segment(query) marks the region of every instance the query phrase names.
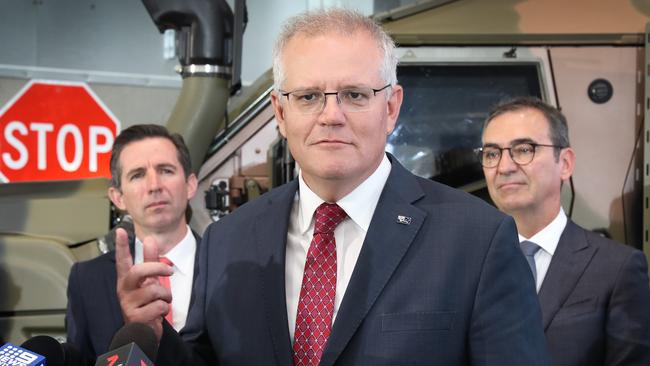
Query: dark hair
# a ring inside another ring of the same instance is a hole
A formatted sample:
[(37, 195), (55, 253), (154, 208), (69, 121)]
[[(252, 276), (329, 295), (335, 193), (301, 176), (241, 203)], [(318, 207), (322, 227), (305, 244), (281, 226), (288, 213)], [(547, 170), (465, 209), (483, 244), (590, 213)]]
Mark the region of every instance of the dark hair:
[[(492, 108), (488, 115), (483, 127), (484, 130), (493, 119), (505, 113), (519, 111), (527, 109), (533, 109), (542, 113), (547, 121), (549, 128), (549, 137), (553, 145), (563, 147), (569, 147), (570, 145), (567, 120), (565, 116), (556, 108), (544, 102), (538, 98), (529, 96), (521, 96), (502, 101)], [(556, 160), (559, 159), (560, 149), (555, 149), (554, 153)]]
[(115, 140), (112, 149), (110, 164), (111, 177), (110, 185), (117, 189), (121, 189), (121, 178), (122, 168), (119, 161), (119, 158), (122, 151), (128, 144), (150, 138), (163, 138), (168, 140), (173, 143), (177, 151), (178, 160), (183, 169), (186, 179), (191, 173), (191, 159), (189, 151), (184, 141), (182, 136), (176, 133), (170, 133), (164, 126), (153, 124), (140, 124), (131, 126), (120, 133)]

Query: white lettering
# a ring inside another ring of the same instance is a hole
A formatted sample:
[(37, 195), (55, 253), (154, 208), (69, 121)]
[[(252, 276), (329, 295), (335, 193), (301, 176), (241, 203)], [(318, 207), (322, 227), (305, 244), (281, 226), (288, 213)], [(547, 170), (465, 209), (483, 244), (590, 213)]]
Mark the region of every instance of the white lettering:
[[(71, 172), (77, 170), (81, 164), (83, 156), (83, 142), (81, 133), (78, 127), (72, 124), (64, 124), (59, 131), (56, 144), (57, 156), (59, 164), (64, 171)], [(68, 134), (72, 135), (74, 142), (74, 153), (72, 161), (68, 161), (65, 150), (66, 138)]]
[(32, 122), (30, 126), (30, 130), (37, 132), (37, 169), (42, 171), (47, 169), (47, 143), (46, 136), (47, 132), (52, 132), (54, 128), (53, 124), (49, 123), (41, 122)]
[[(106, 127), (102, 126), (91, 126), (89, 130), (89, 168), (90, 172), (96, 172), (98, 169), (98, 162), (97, 155), (100, 153), (105, 153), (110, 152), (113, 142), (113, 138), (112, 131)], [(105, 142), (99, 146), (98, 140), (99, 135), (103, 135), (105, 138)]]
[(17, 359), (21, 362), (26, 363), (24, 364), (29, 364), (38, 359), (38, 356), (32, 353), (25, 351), (24, 351), (18, 355)]
[(8, 144), (10, 145), (18, 151), (18, 158), (16, 159), (12, 158), (11, 154), (7, 152), (2, 153), (2, 157), (5, 165), (11, 169), (16, 170), (22, 169), (27, 163), (29, 155), (28, 156), (28, 151), (23, 142), (16, 138), (14, 134), (14, 131), (24, 136), (28, 135), (28, 131), (24, 123), (20, 121), (12, 121), (7, 124), (4, 133), (4, 137)]
[(3, 362), (3, 365), (12, 366), (25, 366), (27, 365), (23, 362), (13, 357), (2, 360), (4, 361)]
[[(84, 141), (80, 127), (71, 123), (65, 124), (59, 128), (50, 122), (24, 122), (16, 120), (8, 123), (2, 132), (5, 144), (0, 151), (0, 165), (12, 170), (22, 170), (30, 163), (30, 159), (36, 159), (36, 171), (46, 171), (52, 167), (53, 162), (47, 160), (55, 158), (48, 155), (48, 146), (56, 140), (56, 159), (61, 169), (67, 172), (74, 172), (79, 170), (86, 154), (88, 154), (88, 172), (96, 173), (99, 169), (99, 161), (100, 155), (110, 153), (114, 140), (113, 132), (109, 127), (101, 126), (88, 126), (88, 141)], [(31, 145), (35, 136), (36, 146)], [(88, 150), (84, 149), (87, 142)], [(37, 150), (32, 152), (30, 157), (30, 150)]]

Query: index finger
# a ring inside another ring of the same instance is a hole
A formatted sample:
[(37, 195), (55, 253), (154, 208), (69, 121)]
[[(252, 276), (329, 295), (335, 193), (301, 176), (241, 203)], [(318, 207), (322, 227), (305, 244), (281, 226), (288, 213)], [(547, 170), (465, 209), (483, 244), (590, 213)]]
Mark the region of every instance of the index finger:
[(159, 262), (159, 251), (157, 243), (154, 237), (149, 236), (144, 238), (142, 242), (143, 252), (143, 262)]
[(118, 279), (122, 278), (126, 275), (133, 265), (133, 261), (129, 246), (128, 237), (126, 231), (122, 228), (117, 228), (115, 238), (116, 243), (115, 248), (116, 270)]

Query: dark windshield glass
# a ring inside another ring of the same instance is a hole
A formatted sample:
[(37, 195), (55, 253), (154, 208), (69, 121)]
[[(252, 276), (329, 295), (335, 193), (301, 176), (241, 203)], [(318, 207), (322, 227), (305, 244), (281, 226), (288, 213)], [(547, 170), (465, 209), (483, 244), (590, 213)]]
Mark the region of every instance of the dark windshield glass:
[(531, 95), (541, 97), (541, 89), (537, 64), (524, 64), (446, 65), (422, 65), (406, 64), (398, 66), (398, 79), (405, 91), (404, 101), (395, 131), (388, 139), (387, 151), (391, 152), (409, 169), (415, 174), (426, 178), (430, 178), (455, 187), (459, 187), (483, 179), (482, 170), (473, 149), (481, 145), (481, 133), (483, 123), (491, 106), (505, 98), (521, 95)]

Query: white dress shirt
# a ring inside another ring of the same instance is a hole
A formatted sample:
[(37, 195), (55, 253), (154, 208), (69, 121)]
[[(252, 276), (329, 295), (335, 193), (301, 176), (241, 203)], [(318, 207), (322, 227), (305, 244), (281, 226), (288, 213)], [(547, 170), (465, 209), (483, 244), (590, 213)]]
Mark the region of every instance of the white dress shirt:
[[(172, 306), (173, 326), (176, 331), (180, 331), (185, 325), (189, 308), (190, 300), (192, 293), (192, 289), (194, 273), (194, 265), (196, 250), (196, 240), (189, 226), (187, 226), (187, 231), (185, 237), (164, 256), (173, 263), (173, 270), (174, 272), (170, 278), (170, 283), (172, 295)], [(135, 247), (135, 263), (141, 263), (143, 260), (142, 242), (136, 238)]]
[(553, 256), (555, 252), (561, 236), (565, 228), (567, 221), (566, 215), (561, 207), (556, 217), (545, 227), (530, 238), (526, 238), (519, 234), (519, 241), (529, 241), (537, 244), (540, 248), (534, 256), (536, 271), (536, 290), (539, 291), (549, 267)]
[[(337, 255), (337, 279), (333, 318), (333, 323), (354, 269), (376, 206), (391, 169), (391, 164), (385, 155), (377, 170), (355, 189), (336, 203), (346, 212), (347, 216), (336, 228), (334, 232)], [(325, 201), (318, 196), (306, 185), (300, 173), (299, 178), (299, 188), (294, 201), (289, 219), (286, 253), (285, 279), (287, 311), (290, 336), (293, 343), (296, 318), (299, 299), (307, 253), (312, 239), (314, 227), (314, 215), (316, 208)]]

